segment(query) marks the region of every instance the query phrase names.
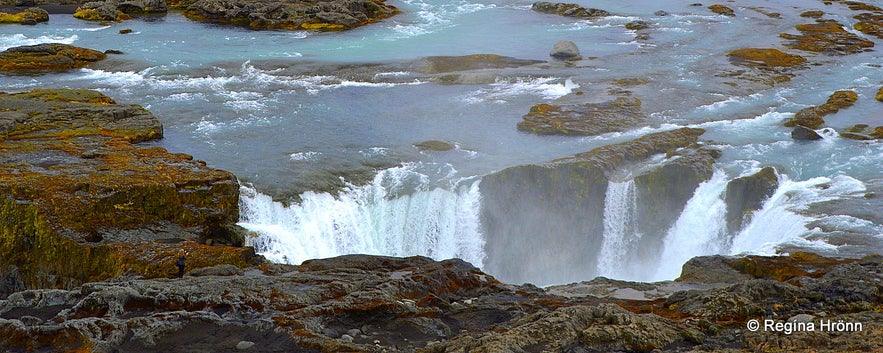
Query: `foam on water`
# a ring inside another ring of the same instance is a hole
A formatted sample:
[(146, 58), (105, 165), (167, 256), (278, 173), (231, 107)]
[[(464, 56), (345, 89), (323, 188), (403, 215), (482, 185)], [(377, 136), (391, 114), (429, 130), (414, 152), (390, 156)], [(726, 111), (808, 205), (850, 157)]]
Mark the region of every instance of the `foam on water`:
[(45, 43), (54, 43), (71, 44), (75, 42), (80, 38), (76, 35), (67, 36), (53, 35), (44, 35), (32, 38), (20, 33), (17, 34), (0, 34), (0, 51), (19, 46), (33, 45)]
[(514, 80), (510, 80), (498, 79), (496, 83), (490, 85), (486, 88), (471, 92), (461, 99), (468, 104), (477, 104), (485, 102), (504, 102), (508, 99), (523, 95), (535, 95), (543, 97), (545, 99), (555, 99), (571, 93), (575, 89), (580, 88), (579, 84), (574, 83), (571, 79), (565, 79), (562, 83), (560, 78), (550, 77), (541, 77), (537, 78), (518, 78)]

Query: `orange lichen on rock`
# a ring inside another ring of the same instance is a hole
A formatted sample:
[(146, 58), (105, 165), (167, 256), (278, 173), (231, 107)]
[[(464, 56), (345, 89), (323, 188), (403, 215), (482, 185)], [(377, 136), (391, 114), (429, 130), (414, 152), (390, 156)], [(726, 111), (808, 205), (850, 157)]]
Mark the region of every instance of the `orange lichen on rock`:
[(823, 53), (830, 55), (842, 55), (856, 53), (865, 51), (874, 46), (873, 42), (864, 39), (856, 35), (845, 30), (841, 24), (835, 21), (823, 21), (811, 24), (802, 24), (795, 27), (802, 35), (784, 34), (779, 36), (792, 41), (785, 46), (797, 49), (807, 51)]
[(744, 48), (732, 51), (727, 55), (736, 62), (742, 64), (746, 64), (751, 66), (770, 67), (789, 67), (801, 65), (806, 62), (806, 59), (798, 55), (788, 54), (776, 49), (748, 48)]

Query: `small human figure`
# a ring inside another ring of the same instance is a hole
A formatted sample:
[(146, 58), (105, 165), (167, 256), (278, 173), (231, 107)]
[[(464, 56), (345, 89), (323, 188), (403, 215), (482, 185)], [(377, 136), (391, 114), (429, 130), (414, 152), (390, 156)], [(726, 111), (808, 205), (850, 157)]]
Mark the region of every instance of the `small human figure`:
[(176, 263), (177, 268), (178, 266), (178, 278), (182, 278), (184, 274), (186, 256), (190, 253), (183, 248), (181, 248), (178, 253), (178, 257)]

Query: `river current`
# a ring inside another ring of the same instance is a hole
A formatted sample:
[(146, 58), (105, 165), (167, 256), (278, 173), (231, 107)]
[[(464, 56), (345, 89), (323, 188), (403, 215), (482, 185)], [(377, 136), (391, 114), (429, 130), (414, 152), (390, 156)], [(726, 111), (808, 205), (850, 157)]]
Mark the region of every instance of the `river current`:
[[(701, 138), (723, 150), (713, 178), (700, 186), (674, 226), (666, 234), (660, 263), (643, 264), (622, 254), (631, 234), (625, 228), (635, 201), (627, 181), (612, 186), (605, 202), (605, 243), (596, 273), (586, 274), (585, 281), (597, 275), (630, 280), (675, 279), (683, 262), (696, 255), (757, 253), (769, 254), (800, 250), (852, 256), (883, 251), (883, 210), (864, 210), (870, 217), (812, 211), (814, 205), (830, 200), (856, 200), (883, 188), (883, 143), (842, 139), (837, 132), (856, 124), (883, 125), (883, 104), (873, 98), (883, 84), (881, 40), (871, 37), (875, 50), (842, 57), (793, 51), (809, 58), (811, 65), (786, 82), (770, 86), (722, 84), (725, 73), (739, 69), (727, 63), (726, 52), (745, 47), (783, 48), (778, 33), (795, 33), (794, 26), (811, 20), (798, 16), (803, 11), (817, 9), (850, 28), (855, 13), (842, 5), (826, 5), (819, 1), (739, 1), (736, 17), (726, 17), (682, 1), (576, 1), (584, 6), (605, 9), (616, 16), (586, 20), (532, 12), (530, 0), (453, 1), (437, 0), (387, 0), (404, 13), (372, 25), (337, 33), (262, 31), (193, 22), (174, 11), (161, 18), (135, 19), (108, 26), (54, 14), (45, 25), (0, 27), (0, 49), (44, 42), (61, 42), (99, 50), (114, 49), (125, 52), (91, 68), (37, 76), (0, 76), (1, 90), (13, 92), (37, 88), (95, 88), (121, 103), (142, 104), (164, 123), (165, 139), (154, 143), (175, 152), (184, 152), (237, 175), (242, 183), (242, 225), (260, 234), (251, 244), (271, 260), (297, 264), (307, 259), (355, 253), (442, 258), (459, 257), (481, 267), (486, 259), (480, 216), (482, 176), (511, 166), (544, 162), (655, 132), (687, 126), (707, 129)], [(639, 83), (623, 87), (641, 100), (651, 122), (635, 130), (590, 137), (538, 136), (517, 131), (515, 126), (534, 103), (611, 100), (623, 78)], [(546, 61), (550, 64), (506, 71), (489, 81), (472, 84), (444, 84), (425, 79), (408, 64), (425, 56), (482, 54), (486, 53)], [(729, 180), (754, 173), (764, 166), (777, 167), (781, 186), (739, 234), (726, 235), (722, 194)], [(825, 139), (812, 143), (795, 142), (781, 122), (801, 109), (823, 103), (835, 90), (853, 90), (860, 96), (856, 105), (826, 118), (828, 129), (818, 130)], [(574, 66), (552, 61), (548, 52), (557, 40), (572, 40), (587, 59)], [(450, 141), (456, 148), (443, 152), (419, 151), (413, 144), (428, 140)], [(625, 24), (639, 20), (649, 22), (648, 37), (640, 40)], [(345, 188), (327, 193), (322, 185), (339, 183)], [(117, 34), (121, 28), (132, 28), (133, 34)], [(543, 278), (530, 278), (537, 284), (551, 284)], [(765, 15), (780, 12), (781, 19)]]

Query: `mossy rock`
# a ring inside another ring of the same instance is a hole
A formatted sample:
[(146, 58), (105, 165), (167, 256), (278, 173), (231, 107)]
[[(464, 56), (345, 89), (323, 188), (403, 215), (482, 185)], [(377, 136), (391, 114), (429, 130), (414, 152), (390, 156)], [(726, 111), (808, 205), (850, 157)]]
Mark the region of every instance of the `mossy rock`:
[[(97, 92), (81, 90), (36, 90), (18, 94), (0, 94), (0, 127), (0, 202), (0, 218), (9, 220), (0, 224), (0, 266), (15, 266), (20, 269), (27, 288), (56, 287), (130, 274), (152, 277), (166, 277), (172, 274), (172, 265), (177, 246), (163, 240), (176, 239), (223, 244), (242, 244), (242, 236), (231, 225), (238, 221), (238, 183), (231, 173), (209, 168), (187, 155), (170, 153), (162, 148), (137, 146), (138, 142), (162, 138), (162, 127), (158, 120), (140, 106), (115, 104), (113, 100)], [(255, 256), (248, 257), (249, 249), (237, 247), (203, 249), (206, 266), (228, 262), (241, 266)], [(203, 263), (196, 259), (193, 266)]]
[(0, 24), (22, 24), (33, 25), (42, 22), (49, 22), (49, 15), (47, 11), (41, 8), (33, 7), (15, 14), (0, 12)]
[(820, 18), (826, 14), (822, 11), (818, 10), (809, 10), (811, 11), (806, 11), (801, 13), (800, 15), (801, 17), (812, 18)]
[(28, 74), (58, 71), (64, 71), (84, 67), (91, 63), (105, 59), (106, 55), (102, 52), (94, 50), (72, 46), (66, 44), (50, 43), (10, 48), (0, 53), (0, 72), (19, 74)]
[(454, 149), (455, 146), (450, 143), (444, 141), (432, 140), (428, 140), (430, 141), (425, 141), (414, 144), (420, 151), (448, 151)]
[(790, 67), (802, 65), (806, 62), (806, 59), (798, 55), (788, 54), (776, 49), (746, 48), (731, 51), (728, 55), (734, 63), (751, 66), (757, 66), (770, 68), (779, 67)]
[(883, 87), (881, 87), (878, 91), (875, 97), (875, 99), (881, 102), (883, 102)]
[(712, 5), (708, 6), (708, 9), (717, 14), (728, 16), (732, 17), (736, 15), (733, 9), (721, 4), (714, 4), (716, 5)]
[(854, 17), (858, 22), (854, 26), (855, 29), (866, 34), (875, 36), (879, 38), (883, 39), (883, 13), (864, 13)]

